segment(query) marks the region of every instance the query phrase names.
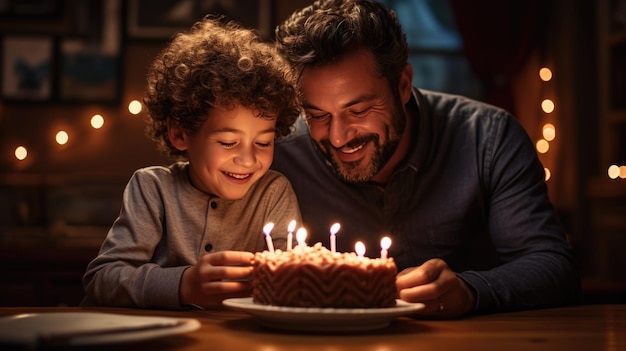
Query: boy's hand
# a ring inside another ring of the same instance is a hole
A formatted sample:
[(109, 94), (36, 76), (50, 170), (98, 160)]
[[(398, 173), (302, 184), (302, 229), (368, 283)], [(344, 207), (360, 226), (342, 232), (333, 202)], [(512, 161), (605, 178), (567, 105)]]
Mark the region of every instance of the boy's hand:
[(196, 305), (206, 307), (212, 305), (220, 304), (223, 299), (250, 296), (252, 287), (250, 282), (252, 271), (251, 262), (254, 256), (252, 253), (240, 251), (223, 251), (204, 255), (196, 265), (190, 267), (184, 271), (180, 287), (180, 299), (182, 305)]

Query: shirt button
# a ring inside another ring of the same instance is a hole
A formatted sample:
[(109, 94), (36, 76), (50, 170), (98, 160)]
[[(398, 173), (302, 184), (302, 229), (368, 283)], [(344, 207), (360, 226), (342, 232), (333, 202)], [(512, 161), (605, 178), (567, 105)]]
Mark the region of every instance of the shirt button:
[(206, 244), (204, 248), (206, 252), (210, 252), (213, 248), (212, 244)]
[(216, 209), (217, 207), (217, 203), (214, 201), (213, 200), (210, 204), (210, 205), (212, 209)]

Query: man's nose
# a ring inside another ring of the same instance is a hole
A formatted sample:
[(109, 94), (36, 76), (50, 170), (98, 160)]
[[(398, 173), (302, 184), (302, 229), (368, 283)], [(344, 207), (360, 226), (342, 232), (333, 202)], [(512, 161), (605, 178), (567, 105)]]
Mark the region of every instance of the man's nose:
[(341, 116), (332, 116), (329, 125), (329, 139), (332, 145), (337, 148), (343, 147), (346, 143), (353, 139), (357, 134), (356, 129), (347, 119)]

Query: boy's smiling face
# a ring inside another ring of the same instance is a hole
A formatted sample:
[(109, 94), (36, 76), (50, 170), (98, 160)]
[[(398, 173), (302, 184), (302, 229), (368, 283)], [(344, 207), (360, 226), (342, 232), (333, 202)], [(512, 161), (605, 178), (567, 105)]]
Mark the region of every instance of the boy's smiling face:
[(190, 178), (193, 185), (204, 192), (226, 199), (238, 199), (243, 197), (254, 183), (267, 172), (273, 160), (275, 129), (276, 119), (268, 119), (257, 117), (253, 111), (238, 105), (234, 110), (213, 109), (201, 129), (192, 135), (185, 133), (180, 127), (170, 126), (169, 135), (173, 145), (182, 150), (186, 150), (190, 165)]

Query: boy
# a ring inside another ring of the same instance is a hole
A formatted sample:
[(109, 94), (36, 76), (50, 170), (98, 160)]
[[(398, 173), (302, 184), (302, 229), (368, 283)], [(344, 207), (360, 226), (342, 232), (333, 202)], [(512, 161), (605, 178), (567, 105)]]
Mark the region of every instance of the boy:
[(190, 306), (208, 307), (227, 298), (249, 296), (252, 252), (265, 250), (264, 224), (271, 222), (276, 223), (271, 236), (275, 247), (284, 249), (288, 223), (292, 220), (300, 221), (299, 209), (292, 188), (284, 176), (268, 169), (273, 160), (274, 140), (288, 134), (300, 111), (299, 99), (290, 71), (271, 46), (265, 43), (254, 33), (222, 18), (208, 16), (193, 26), (189, 32), (176, 35), (170, 44), (156, 58), (148, 73), (147, 95), (144, 100), (149, 115), (148, 134), (167, 155), (182, 160), (167, 167), (148, 167), (135, 172), (125, 190), (121, 212), (109, 232), (97, 256), (89, 265), (83, 279), (87, 297), (85, 303), (131, 307), (180, 309)]

